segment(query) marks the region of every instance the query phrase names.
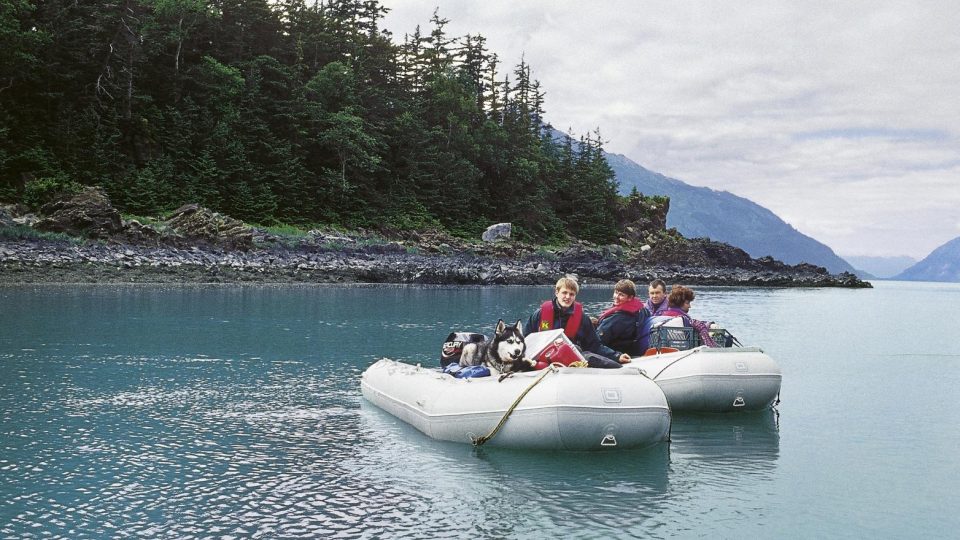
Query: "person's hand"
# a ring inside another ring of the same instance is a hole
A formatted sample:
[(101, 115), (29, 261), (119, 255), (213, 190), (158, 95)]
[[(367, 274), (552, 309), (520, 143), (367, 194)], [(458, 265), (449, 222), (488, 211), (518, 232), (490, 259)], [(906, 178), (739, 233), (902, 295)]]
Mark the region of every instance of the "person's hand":
[(629, 354), (624, 353), (620, 355), (619, 359), (618, 359), (621, 364), (629, 363), (631, 362), (631, 358)]

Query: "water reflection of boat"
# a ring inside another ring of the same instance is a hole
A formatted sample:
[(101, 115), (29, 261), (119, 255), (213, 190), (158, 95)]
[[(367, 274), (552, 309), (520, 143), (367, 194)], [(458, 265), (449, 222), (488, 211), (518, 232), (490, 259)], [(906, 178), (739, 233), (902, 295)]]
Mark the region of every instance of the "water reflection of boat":
[[(542, 538), (544, 531), (575, 530), (574, 537), (616, 538), (649, 536), (648, 525), (668, 511), (671, 504), (671, 466), (670, 445), (663, 443), (640, 449), (609, 452), (530, 451), (485, 446), (478, 448), (462, 444), (426, 438), (411, 426), (367, 402), (361, 404), (360, 418), (365, 436), (337, 466), (347, 472), (337, 480), (361, 486), (354, 492), (361, 496), (376, 488), (377, 497), (364, 497), (364, 510), (379, 504), (388, 512), (402, 512), (413, 537), (421, 536), (423, 528), (408, 518), (420, 512), (440, 521), (449, 536), (487, 536), (499, 538)], [(351, 493), (349, 487), (339, 487), (341, 492)]]
[(777, 363), (760, 349), (755, 347), (731, 348), (698, 347), (690, 350), (683, 350), (636, 358), (628, 365), (641, 369), (660, 386), (674, 412), (717, 412), (759, 410), (769, 408), (779, 394), (781, 383), (781, 370)]
[[(487, 444), (500, 447), (571, 450), (640, 448), (666, 440), (670, 424), (670, 412), (664, 394), (656, 384), (636, 370), (610, 370), (549, 367), (547, 371), (519, 373), (503, 380), (493, 377), (458, 379), (435, 370), (383, 359), (368, 368), (362, 375), (361, 390), (365, 399), (435, 439), (465, 443), (495, 433)], [(501, 423), (510, 410), (509, 420)]]
[(736, 464), (740, 465), (771, 464), (777, 460), (779, 455), (779, 414), (774, 408), (761, 411), (749, 412), (735, 415), (715, 414), (674, 414), (671, 435), (671, 454), (674, 459)]
[[(426, 438), (411, 426), (367, 402), (362, 404), (363, 439), (340, 467), (351, 472), (349, 477), (366, 485), (383, 486), (388, 493), (396, 494), (395, 486), (416, 486), (416, 492), (432, 494), (426, 503), (410, 495), (403, 503), (450, 516), (450, 530), (483, 532), (496, 537), (540, 537), (543, 531), (568, 526), (577, 532), (568, 536), (605, 538), (667, 536), (689, 532), (689, 505), (677, 501), (698, 499), (709, 505), (716, 493), (742, 491), (750, 495), (774, 488), (779, 454), (778, 414), (773, 410), (727, 414), (674, 414), (672, 442), (636, 450), (613, 452), (526, 451), (502, 448), (475, 447)], [(660, 524), (667, 532), (661, 535), (651, 533), (651, 524)]]
[[(510, 479), (501, 491), (537, 494), (537, 505), (542, 514), (554, 518), (575, 513), (579, 525), (596, 530), (599, 537), (618, 537), (624, 534), (615, 530), (652, 519), (663, 512), (670, 490), (670, 452), (668, 444), (658, 444), (648, 448), (619, 452), (532, 452), (508, 449), (493, 448), (476, 451), (474, 461), (484, 476)], [(529, 505), (521, 505), (510, 510), (517, 523), (530, 519)], [(624, 501), (630, 501), (629, 520), (622, 514)], [(505, 510), (501, 505), (496, 508), (501, 515)]]

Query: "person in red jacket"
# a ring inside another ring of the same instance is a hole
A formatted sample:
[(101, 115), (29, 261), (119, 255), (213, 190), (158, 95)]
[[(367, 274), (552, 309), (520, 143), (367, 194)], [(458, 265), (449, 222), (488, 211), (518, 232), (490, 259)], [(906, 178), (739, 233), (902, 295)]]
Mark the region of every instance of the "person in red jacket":
[(595, 325), (598, 336), (603, 343), (609, 347), (622, 351), (633, 356), (640, 356), (646, 351), (649, 341), (648, 334), (643, 331), (644, 326), (650, 314), (641, 299), (636, 297), (636, 285), (630, 279), (622, 279), (615, 284), (613, 295), (613, 305), (607, 309), (598, 317)]
[(575, 301), (580, 286), (574, 278), (564, 277), (556, 282), (554, 299), (546, 301), (529, 318), (524, 328), (524, 336), (540, 331), (563, 328), (566, 336), (583, 351), (589, 367), (618, 368), (620, 364), (630, 362), (630, 356), (605, 346), (600, 340), (590, 319), (584, 314), (582, 304)]

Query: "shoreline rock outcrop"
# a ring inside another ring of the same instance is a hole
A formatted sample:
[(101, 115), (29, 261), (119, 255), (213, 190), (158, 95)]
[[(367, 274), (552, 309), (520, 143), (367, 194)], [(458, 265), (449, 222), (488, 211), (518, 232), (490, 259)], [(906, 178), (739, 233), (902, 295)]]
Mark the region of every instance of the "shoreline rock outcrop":
[[(149, 224), (121, 220), (103, 196), (86, 192), (56, 206), (49, 216), (41, 212), (40, 221), (49, 231), (82, 232), (86, 238), (47, 239), (37, 234), (0, 234), (0, 283), (383, 283), (485, 285), (548, 285), (564, 274), (577, 274), (584, 283), (599, 282), (610, 283), (625, 277), (641, 283), (660, 277), (669, 283), (763, 287), (871, 287), (852, 274), (830, 275), (825, 269), (811, 265), (788, 265), (768, 257), (755, 260), (738, 248), (705, 239), (685, 239), (673, 230), (656, 230), (655, 225), (664, 226), (667, 203), (626, 211), (631, 221), (620, 228), (625, 233), (618, 244), (599, 246), (579, 241), (551, 249), (502, 238), (495, 242), (469, 242), (438, 231), (411, 231), (388, 233), (313, 230), (295, 238), (262, 231), (197, 205), (185, 205), (164, 221)], [(15, 214), (0, 227), (25, 232), (30, 226), (16, 221)], [(17, 210), (6, 208), (5, 215)]]
[(863, 282), (851, 274), (830, 275), (817, 267), (805, 268), (790, 267), (777, 262), (756, 268), (701, 268), (678, 265), (634, 266), (607, 259), (534, 257), (511, 259), (465, 254), (410, 253), (386, 246), (339, 250), (312, 250), (262, 249), (239, 251), (213, 247), (152, 247), (103, 243), (75, 244), (63, 241), (0, 241), (0, 283), (175, 283), (365, 283), (542, 285), (552, 284), (559, 275), (576, 274), (585, 282), (612, 282), (626, 277), (642, 284), (658, 277), (668, 282), (695, 285), (734, 285), (768, 287), (864, 287)]

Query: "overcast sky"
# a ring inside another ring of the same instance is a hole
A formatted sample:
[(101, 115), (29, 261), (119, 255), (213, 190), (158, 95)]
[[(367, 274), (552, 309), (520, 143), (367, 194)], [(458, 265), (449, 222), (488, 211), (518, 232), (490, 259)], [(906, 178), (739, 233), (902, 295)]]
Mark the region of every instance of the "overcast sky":
[(421, 0), (385, 0), (380, 3), (391, 9), (383, 24), (399, 42), (418, 25), (429, 34), (431, 14), (437, 6), (450, 35), (481, 34), (506, 67), (512, 68), (524, 56), (545, 91), (547, 120), (563, 132), (571, 127), (577, 136), (599, 127), (610, 152), (621, 153), (646, 168), (694, 185), (729, 191), (766, 207), (799, 230), (832, 247), (840, 255), (909, 255), (920, 259), (940, 245), (960, 235), (960, 4), (946, 1), (857, 1), (839, 2), (773, 1), (721, 1)]

